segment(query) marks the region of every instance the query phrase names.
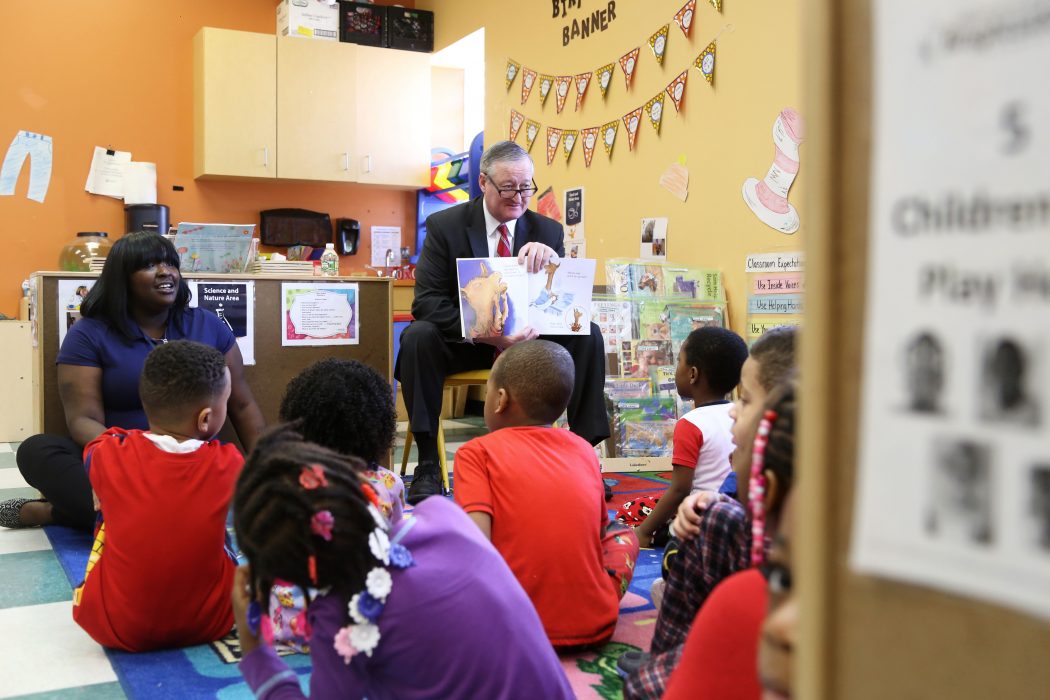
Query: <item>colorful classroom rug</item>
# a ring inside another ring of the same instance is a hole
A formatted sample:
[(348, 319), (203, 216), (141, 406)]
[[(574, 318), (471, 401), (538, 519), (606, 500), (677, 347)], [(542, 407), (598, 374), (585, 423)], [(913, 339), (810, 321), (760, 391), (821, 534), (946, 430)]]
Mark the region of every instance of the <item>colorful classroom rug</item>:
[[(184, 700), (188, 698), (215, 698), (219, 700), (248, 700), (254, 697), (238, 671), (239, 647), (236, 637), (232, 634), (220, 642), (177, 650), (135, 654), (110, 650), (106, 652), (127, 697), (133, 700)], [(656, 615), (650, 600), (649, 588), (653, 580), (659, 576), (661, 550), (642, 550), (630, 589), (621, 604), (621, 616), (612, 640), (598, 651), (563, 657), (562, 662), (577, 697), (581, 699), (617, 700), (622, 697), (622, 682), (614, 668), (619, 655), (629, 649), (647, 649), (652, 636)], [(54, 526), (44, 528), (71, 587), (78, 585), (83, 577), (92, 540), (89, 534)], [(669, 482), (665, 473), (608, 474), (615, 496), (609, 504), (611, 511), (630, 498), (641, 494), (661, 492)], [(308, 688), (310, 660), (306, 655), (292, 654), (284, 658), (298, 675), (305, 692)]]

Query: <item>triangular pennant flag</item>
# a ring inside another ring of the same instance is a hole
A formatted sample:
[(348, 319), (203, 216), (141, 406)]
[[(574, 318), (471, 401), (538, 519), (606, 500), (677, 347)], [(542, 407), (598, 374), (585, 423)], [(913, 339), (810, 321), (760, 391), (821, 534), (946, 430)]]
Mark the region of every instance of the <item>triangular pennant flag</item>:
[(676, 109), (676, 112), (680, 112), (686, 86), (688, 75), (688, 69), (676, 77), (666, 88), (666, 92), (670, 97)]
[(585, 164), (589, 169), (593, 155), (594, 149), (597, 143), (599, 131), (599, 127), (591, 127), (582, 130), (581, 137), (583, 144), (583, 151), (585, 160)]
[(554, 80), (553, 76), (540, 74), (539, 79), (539, 85), (541, 105), (545, 105), (546, 100), (550, 93)]
[(623, 119), (629, 140), (629, 150), (633, 150), (633, 148), (638, 129), (641, 114), (643, 107), (639, 107), (624, 116)]
[[(689, 37), (695, 10), (695, 6), (696, 0), (689, 0), (675, 15), (674, 20), (678, 25), (686, 37)], [(710, 0), (713, 2), (716, 0)]]
[(562, 135), (562, 142), (564, 155), (567, 163), (568, 162), (577, 140), (578, 134), (578, 130), (565, 130)]
[(527, 145), (526, 150), (530, 153), (540, 129), (541, 124), (533, 120), (527, 120), (525, 125), (526, 135), (526, 141)]
[(715, 42), (711, 42), (697, 57), (694, 62), (694, 66), (700, 71), (709, 84), (713, 84), (715, 68), (715, 59), (716, 47)]
[(636, 66), (640, 48), (636, 48), (620, 57), (619, 63), (624, 73), (626, 86), (629, 91)]
[(655, 130), (659, 133), (662, 121), (662, 117), (664, 102), (664, 93), (662, 92), (656, 95), (646, 104), (645, 108), (651, 123)]
[(573, 79), (573, 76), (557, 76), (555, 83), (556, 87), (557, 113), (561, 112), (564, 106), (570, 85)]
[(588, 72), (575, 75), (575, 81), (577, 92), (575, 111), (579, 111), (592, 74)]
[(522, 85), (521, 105), (525, 104), (534, 85), (537, 73), (533, 70), (526, 67), (522, 69), (523, 78)]
[(518, 133), (524, 121), (524, 115), (523, 115), (515, 110), (511, 110), (509, 136), (509, 141), (515, 141)]
[(668, 36), (669, 24), (665, 24), (662, 28), (648, 38), (649, 45), (653, 52), (658, 64), (662, 65), (664, 60)]
[(611, 157), (611, 153), (615, 142), (619, 122), (615, 120), (605, 124), (601, 128), (601, 136), (603, 144), (608, 155)]
[(547, 139), (546, 143), (547, 159), (547, 164), (550, 165), (553, 161), (554, 155), (556, 154), (558, 146), (560, 142), (562, 130), (554, 127), (547, 127)]
[(611, 82), (611, 78), (615, 65), (614, 63), (610, 63), (594, 71), (595, 76), (598, 81), (601, 92), (604, 100)]
[(709, 0), (710, 4), (720, 13), (722, 9), (722, 0)]
[(520, 64), (508, 58), (506, 74), (506, 87), (508, 92), (520, 68)]

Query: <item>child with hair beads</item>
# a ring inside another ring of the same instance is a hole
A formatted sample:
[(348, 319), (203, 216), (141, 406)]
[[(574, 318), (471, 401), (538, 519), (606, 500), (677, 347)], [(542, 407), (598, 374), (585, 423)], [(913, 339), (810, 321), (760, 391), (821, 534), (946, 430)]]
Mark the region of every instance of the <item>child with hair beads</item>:
[(675, 425), (672, 461), (672, 481), (651, 512), (635, 530), (641, 547), (649, 547), (658, 529), (665, 530), (683, 499), (692, 493), (718, 490), (731, 472), (729, 457), (733, 450), (730, 411), (732, 405), (726, 397), (740, 381), (741, 368), (748, 356), (748, 347), (741, 337), (731, 330), (718, 327), (702, 327), (691, 332), (680, 348), (675, 378), (677, 391), (682, 398), (693, 401), (695, 408), (684, 415)]
[(225, 423), (227, 401), (231, 393), (230, 376), (222, 352), (193, 341), (175, 340), (156, 347), (146, 358), (138, 388), (149, 426), (149, 431), (110, 428), (85, 447), (85, 463), (101, 518), (83, 582), (73, 593), (73, 618), (93, 639), (104, 646), (133, 652), (192, 645), (220, 639), (230, 631), (233, 621), (228, 602), (236, 562), (225, 546), (225, 525), (229, 502), (243, 459), (234, 446), (211, 439)]
[[(599, 644), (611, 638), (618, 618), (619, 602), (630, 582), (639, 547), (633, 532), (617, 523), (610, 525), (598, 460), (591, 445), (572, 432), (551, 427), (567, 405), (574, 383), (574, 364), (565, 348), (545, 340), (532, 340), (513, 345), (498, 356), (487, 385), (485, 420), (492, 433), (473, 439), (457, 450), (455, 499), (501, 553), (536, 608), (551, 644), (560, 649)], [(554, 499), (559, 503), (555, 517), (537, 517), (537, 509)]]
[(311, 636), (310, 696), (314, 698), (519, 698), (569, 699), (573, 695), (559, 661), (546, 640), (537, 615), (499, 554), (455, 504), (444, 498), (428, 498), (391, 528), (376, 506), (378, 499), (370, 485), (358, 476), (364, 464), (306, 441), (289, 428), (280, 428), (262, 438), (248, 459), (234, 495), (235, 533), (250, 565), (239, 568), (231, 597), (243, 655), (239, 668), (257, 698), (303, 698), (298, 676), (258, 636), (268, 628), (259, 601), (277, 577), (319, 591), (304, 614), (303, 626)]

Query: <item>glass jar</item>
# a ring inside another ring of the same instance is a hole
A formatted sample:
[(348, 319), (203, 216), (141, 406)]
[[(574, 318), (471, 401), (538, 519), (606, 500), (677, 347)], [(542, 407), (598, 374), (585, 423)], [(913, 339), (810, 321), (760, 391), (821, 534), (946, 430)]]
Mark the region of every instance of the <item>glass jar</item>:
[(90, 272), (90, 261), (92, 257), (103, 258), (107, 256), (112, 244), (106, 232), (78, 232), (75, 238), (69, 242), (62, 248), (59, 259), (59, 267), (60, 271), (81, 272)]

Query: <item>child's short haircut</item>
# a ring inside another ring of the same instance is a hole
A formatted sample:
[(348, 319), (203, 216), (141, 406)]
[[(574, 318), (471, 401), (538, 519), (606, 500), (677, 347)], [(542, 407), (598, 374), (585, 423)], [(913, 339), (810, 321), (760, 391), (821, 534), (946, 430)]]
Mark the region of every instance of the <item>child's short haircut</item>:
[(139, 385), (140, 398), (147, 416), (153, 416), (159, 414), (172, 415), (181, 411), (199, 410), (222, 392), (226, 383), (226, 365), (224, 355), (213, 347), (197, 342), (185, 340), (175, 340), (155, 347), (148, 355), (143, 367)]
[(385, 378), (369, 366), (353, 360), (330, 358), (314, 363), (296, 376), (287, 386), (279, 411), (279, 420), (294, 423), (305, 439), (346, 455), (353, 455), (370, 462), (378, 462), (392, 446), (396, 432), (396, 415), (392, 388)]
[(490, 374), (494, 387), (506, 389), (512, 400), (520, 404), (524, 413), (531, 419), (544, 423), (553, 423), (567, 407), (574, 386), (575, 372), (572, 358), (565, 348), (550, 341), (536, 339), (518, 343), (501, 353)]
[(767, 393), (789, 376), (796, 366), (797, 328), (789, 326), (781, 326), (771, 329), (754, 341), (750, 349), (751, 357), (759, 364), (759, 382)]
[(683, 346), (686, 364), (699, 369), (707, 380), (708, 385), (713, 392), (722, 395), (728, 394), (740, 381), (741, 368), (748, 355), (747, 345), (740, 336), (728, 329), (713, 326), (697, 328), (690, 333)]

